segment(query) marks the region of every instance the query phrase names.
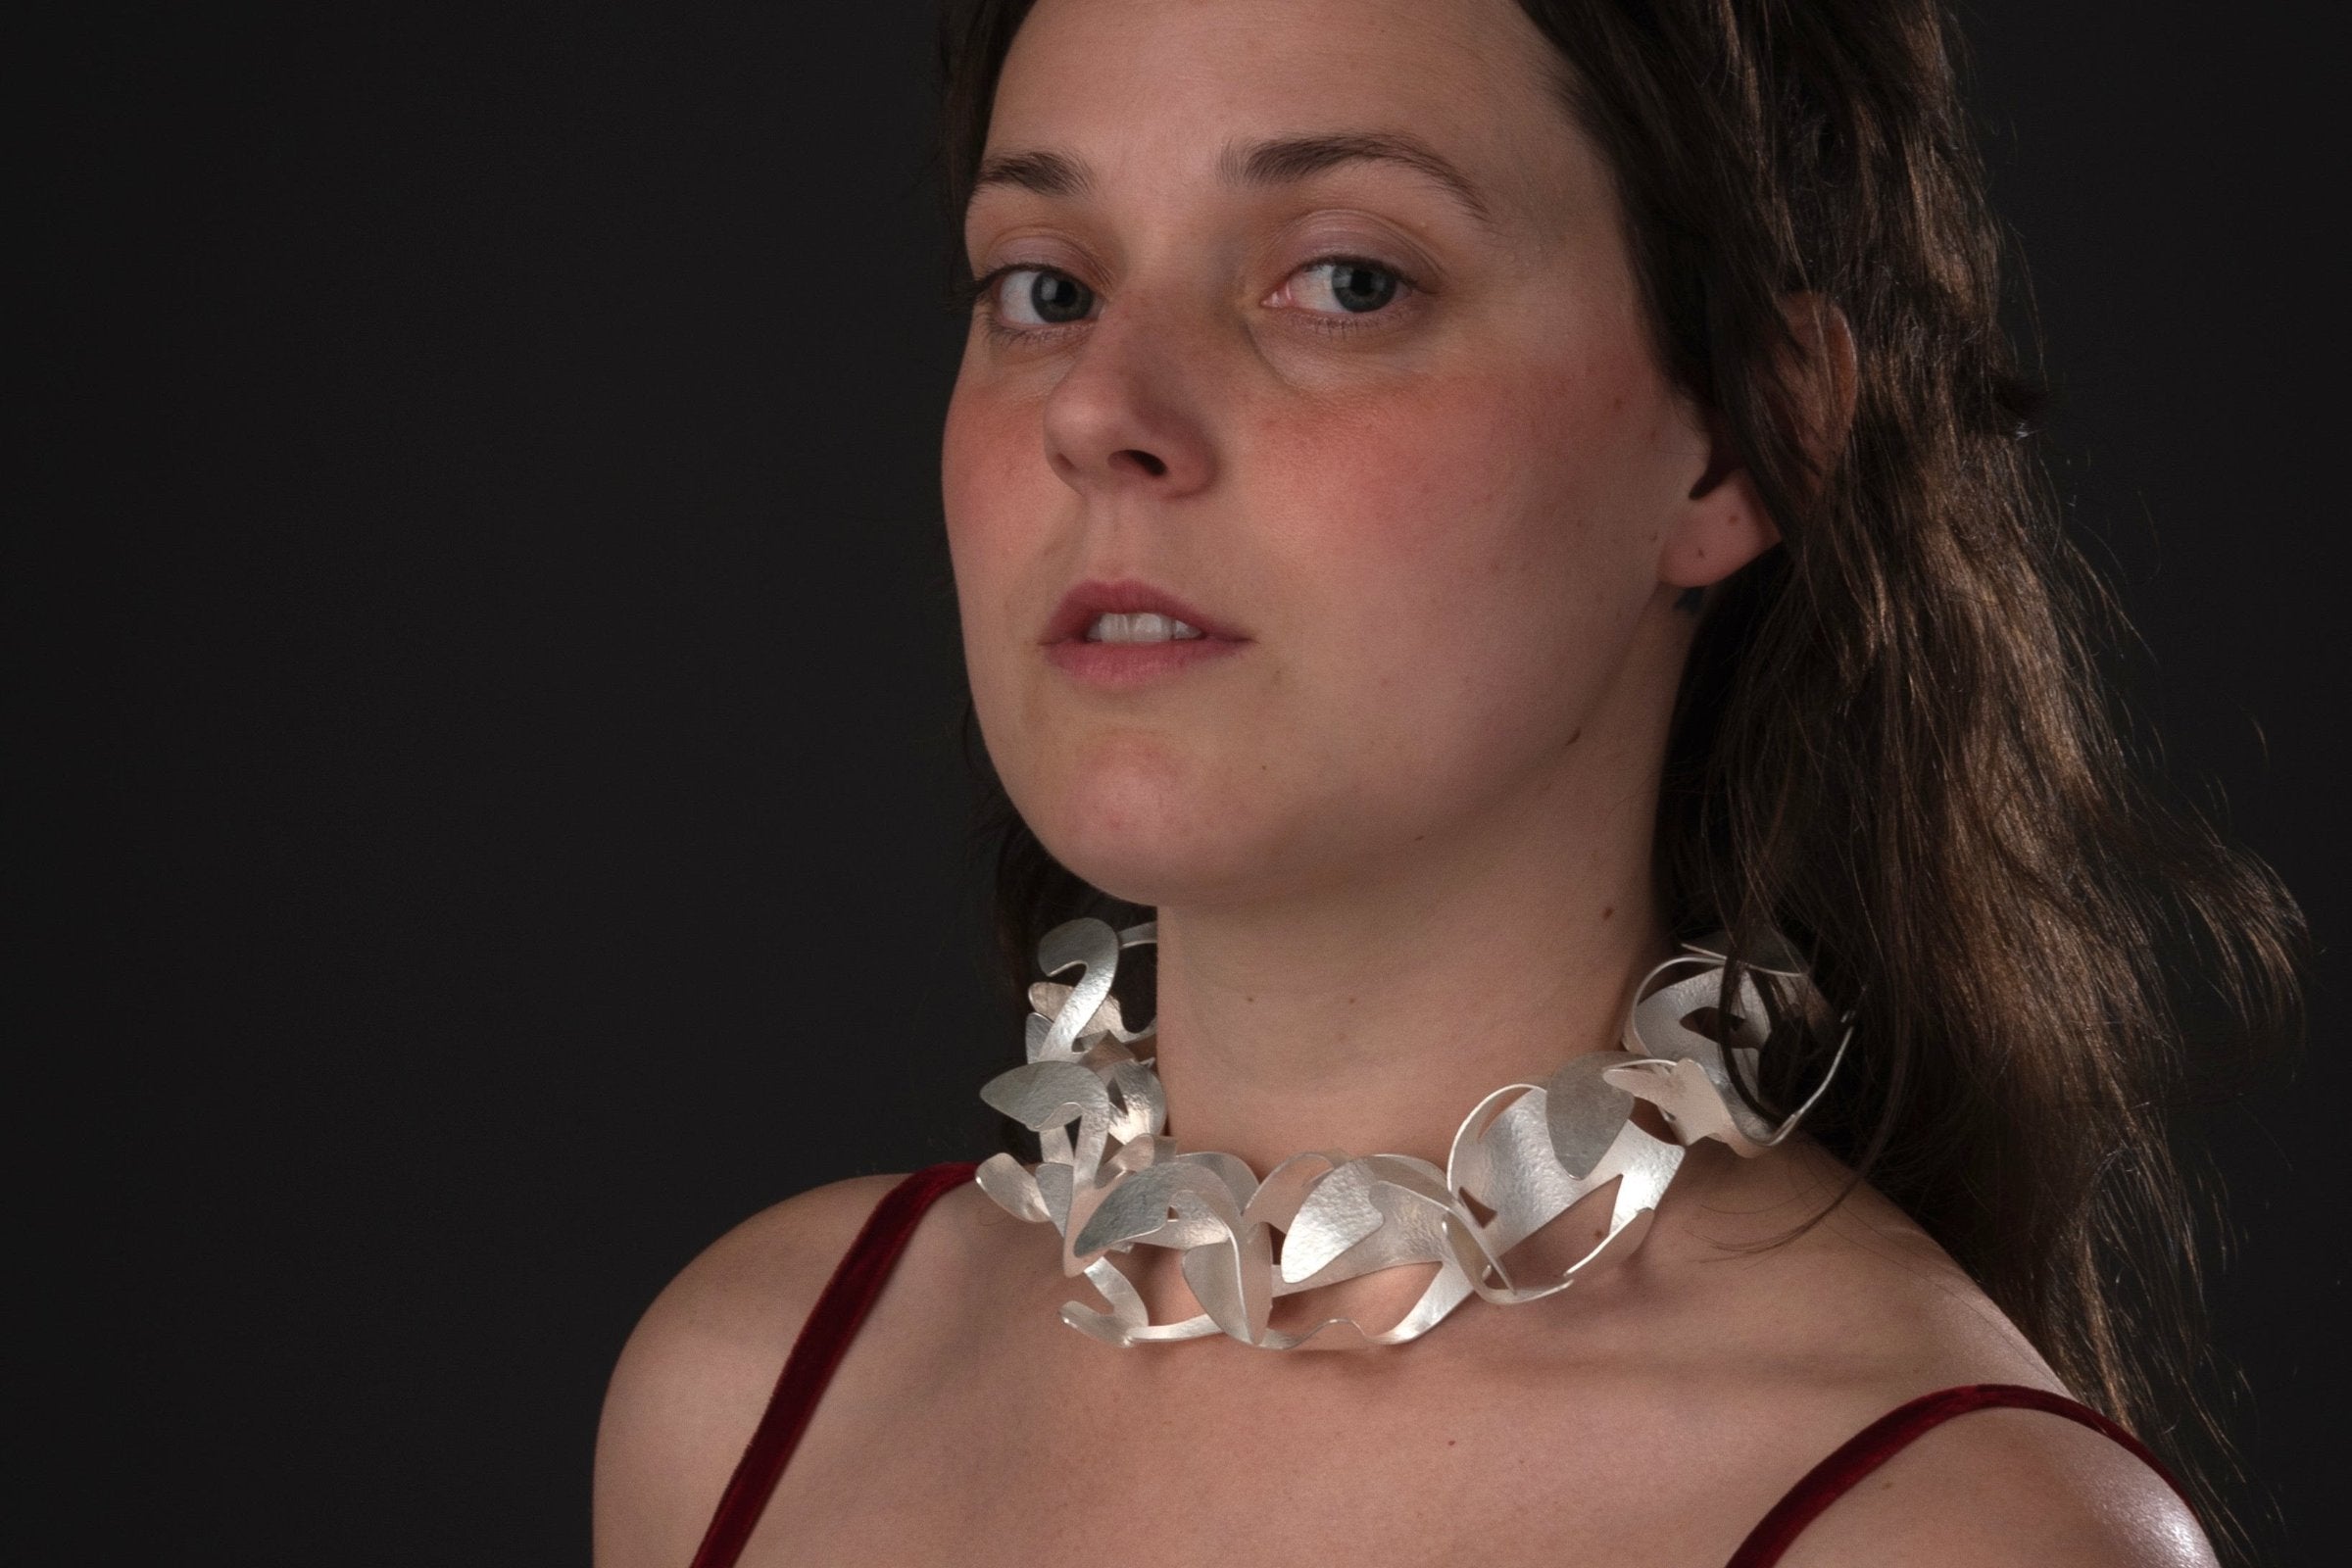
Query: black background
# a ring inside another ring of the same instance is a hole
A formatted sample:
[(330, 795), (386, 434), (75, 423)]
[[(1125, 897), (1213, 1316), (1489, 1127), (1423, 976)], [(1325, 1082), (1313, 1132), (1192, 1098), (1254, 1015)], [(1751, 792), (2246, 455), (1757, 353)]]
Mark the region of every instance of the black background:
[[(638, 1310), (696, 1250), (757, 1207), (823, 1180), (988, 1152), (977, 1085), (1018, 1050), (994, 1013), (956, 726), (962, 681), (937, 499), (937, 433), (961, 336), (942, 292), (949, 237), (925, 172), (931, 118), (928, 6), (614, 4), (179, 9), (62, 42), (21, 213), (59, 285), (33, 291), (16, 428), (35, 449), (6, 578), (15, 696), (11, 913), (31, 1061), (28, 1134), (67, 1131), (36, 1189), (70, 1195), (53, 1291), (94, 1347), (61, 1356), (69, 1410), (106, 1420), (53, 1487), (102, 1561), (158, 1526), (172, 1561), (390, 1563), (579, 1561), (601, 1382)], [(2345, 918), (2338, 827), (2343, 318), (2337, 69), (2315, 8), (1984, 3), (1970, 12), (1998, 200), (2031, 261), (2060, 404), (2052, 429), (2071, 511), (2148, 640), (2128, 669), (2182, 781), (2283, 870), (2329, 948)], [(2238, 1431), (2299, 1538), (2327, 1523), (2344, 1395), (2341, 1173), (2340, 959), (2325, 954), (2307, 1057), (2194, 1123), (2227, 1176), (2241, 1246), (2218, 1284), (2223, 1352), (2253, 1390)]]

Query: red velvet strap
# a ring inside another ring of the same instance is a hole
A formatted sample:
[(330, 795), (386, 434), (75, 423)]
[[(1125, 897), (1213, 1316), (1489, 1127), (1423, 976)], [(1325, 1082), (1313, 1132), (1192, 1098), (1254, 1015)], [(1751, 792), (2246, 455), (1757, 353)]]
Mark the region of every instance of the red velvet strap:
[(2152, 1468), (2195, 1511), (2185, 1492), (2161, 1461), (2129, 1432), (2105, 1416), (2070, 1398), (2029, 1387), (2002, 1383), (1953, 1387), (1918, 1396), (1879, 1418), (1817, 1464), (1760, 1520), (1728, 1563), (1726, 1568), (1770, 1568), (1807, 1526), (1843, 1494), (1918, 1437), (1954, 1416), (1988, 1407), (2029, 1407), (2063, 1416), (2110, 1437)]
[(974, 1162), (949, 1162), (914, 1171), (884, 1196), (842, 1259), (809, 1313), (783, 1367), (760, 1421), (733, 1474), (693, 1562), (693, 1568), (733, 1568), (829, 1382), (920, 1219), (938, 1198), (974, 1177)]

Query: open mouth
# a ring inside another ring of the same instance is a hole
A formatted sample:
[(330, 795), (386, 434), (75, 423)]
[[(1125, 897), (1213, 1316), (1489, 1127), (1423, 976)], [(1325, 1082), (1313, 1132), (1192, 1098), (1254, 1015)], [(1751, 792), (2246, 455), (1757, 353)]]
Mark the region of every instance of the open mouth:
[(1046, 645), (1074, 641), (1104, 644), (1144, 645), (1176, 641), (1206, 641), (1247, 642), (1247, 636), (1162, 589), (1135, 579), (1089, 580), (1073, 586), (1054, 611), (1040, 638)]
[(1241, 651), (1250, 640), (1215, 622), (1195, 608), (1148, 584), (1129, 580), (1114, 582), (1088, 581), (1072, 589), (1055, 612), (1044, 640), (1048, 662), (1083, 684), (1105, 690), (1123, 690), (1154, 682)]

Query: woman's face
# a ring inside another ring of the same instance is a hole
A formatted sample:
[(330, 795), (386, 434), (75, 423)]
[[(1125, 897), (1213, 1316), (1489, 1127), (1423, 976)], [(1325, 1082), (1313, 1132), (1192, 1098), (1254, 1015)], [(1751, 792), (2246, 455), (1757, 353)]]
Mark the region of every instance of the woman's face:
[[(1680, 584), (1731, 570), (1691, 567), (1691, 495), (1709, 457), (1702, 424), (1655, 368), (1607, 171), (1545, 80), (1554, 52), (1508, 0), (1040, 0), (1006, 60), (964, 237), (975, 274), (1000, 274), (976, 310), (945, 429), (943, 489), (969, 677), (989, 752), (1013, 801), (1053, 854), (1093, 884), (1145, 905), (1209, 904), (1337, 885), (1393, 858), (1460, 841), (1614, 768), (1630, 790), (1647, 783), (1673, 676), (1642, 650), (1686, 635), (1671, 606)], [(1087, 583), (1156, 589), (1217, 635), (1155, 645), (1092, 643), (1072, 618), (1152, 604), (1087, 592)]]

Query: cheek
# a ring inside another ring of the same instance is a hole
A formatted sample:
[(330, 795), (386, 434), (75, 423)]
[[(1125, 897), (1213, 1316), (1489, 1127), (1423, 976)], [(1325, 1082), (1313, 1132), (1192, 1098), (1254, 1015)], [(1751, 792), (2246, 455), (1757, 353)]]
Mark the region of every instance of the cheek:
[(1021, 479), (1022, 458), (1032, 454), (1020, 439), (1024, 427), (1034, 434), (1034, 414), (1018, 414), (1002, 400), (975, 393), (960, 381), (950, 400), (942, 436), (942, 499), (951, 549), (960, 557), (968, 550), (983, 550), (1002, 527), (1000, 519), (1015, 513), (1007, 499)]
[(1036, 489), (1055, 483), (1039, 457), (1040, 439), (1037, 409), (972, 392), (960, 382), (950, 403), (943, 432), (941, 476), (943, 512), (968, 659), (995, 645), (997, 637), (984, 634), (1006, 613), (1024, 553), (1026, 525), (1047, 514)]
[(1472, 701), (1479, 709), (1527, 701), (1590, 664), (1628, 628), (1653, 585), (1658, 521), (1645, 498), (1654, 488), (1658, 399), (1644, 360), (1612, 350), (1500, 373), (1493, 365), (1433, 376), (1269, 428), (1260, 472), (1282, 492), (1279, 504), (1298, 591), (1367, 679), (1355, 688), (1373, 701), (1421, 703)]
[(976, 393), (960, 381), (950, 402), (942, 435), (941, 466), (942, 502), (966, 680), (986, 747), (1009, 788), (1016, 788), (1032, 747), (1025, 739), (1017, 657), (1025, 645), (1013, 634), (1024, 574), (1035, 569), (1035, 522), (1050, 514), (1051, 499), (1034, 495), (1040, 479), (1054, 483), (1039, 457), (1040, 438), (1037, 410), (1014, 408), (1011, 400)]

